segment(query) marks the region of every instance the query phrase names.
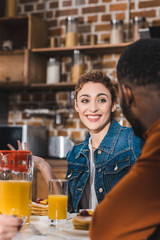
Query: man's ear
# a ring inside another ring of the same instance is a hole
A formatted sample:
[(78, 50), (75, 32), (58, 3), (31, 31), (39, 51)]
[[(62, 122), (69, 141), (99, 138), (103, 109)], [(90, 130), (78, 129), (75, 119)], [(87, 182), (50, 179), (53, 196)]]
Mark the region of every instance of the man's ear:
[(74, 100), (74, 103), (75, 109), (78, 113), (79, 112), (78, 108), (78, 104), (76, 100)]
[(123, 94), (126, 101), (127, 106), (131, 106), (134, 102), (134, 95), (132, 89), (126, 85), (122, 84), (121, 89), (122, 87)]

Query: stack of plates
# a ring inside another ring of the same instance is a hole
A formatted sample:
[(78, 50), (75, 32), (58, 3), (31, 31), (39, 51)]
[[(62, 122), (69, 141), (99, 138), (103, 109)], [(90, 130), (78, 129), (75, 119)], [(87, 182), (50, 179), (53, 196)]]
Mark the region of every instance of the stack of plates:
[(48, 214), (48, 205), (39, 204), (32, 202), (31, 209), (31, 213), (32, 215), (47, 216)]

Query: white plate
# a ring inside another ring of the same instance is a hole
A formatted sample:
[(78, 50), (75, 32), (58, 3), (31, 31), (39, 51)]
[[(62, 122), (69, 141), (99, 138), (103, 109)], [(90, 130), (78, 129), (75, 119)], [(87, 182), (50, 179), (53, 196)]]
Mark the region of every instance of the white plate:
[(71, 222), (67, 222), (69, 223), (64, 224), (62, 228), (62, 231), (64, 231), (68, 233), (79, 235), (84, 236), (88, 236), (89, 235), (89, 231), (87, 230), (80, 230), (74, 229), (73, 224)]

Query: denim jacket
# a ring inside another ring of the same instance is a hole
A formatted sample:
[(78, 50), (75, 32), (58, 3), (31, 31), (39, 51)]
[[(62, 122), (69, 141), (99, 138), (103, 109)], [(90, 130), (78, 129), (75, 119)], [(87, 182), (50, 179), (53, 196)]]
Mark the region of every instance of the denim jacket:
[[(132, 129), (133, 128), (123, 127), (115, 120), (113, 120), (108, 131), (106, 135), (99, 146), (94, 152), (95, 170), (95, 189), (97, 197), (98, 202), (102, 201), (106, 193), (110, 191), (117, 182), (128, 172), (130, 168), (135, 162), (136, 158), (140, 155), (141, 149), (143, 145), (143, 141), (135, 136)], [(71, 151), (67, 154), (68, 168), (67, 175), (66, 177), (69, 181), (69, 211), (77, 212), (80, 207), (80, 201), (88, 179), (89, 179), (90, 170), (89, 163), (89, 149), (88, 145), (90, 134), (88, 133), (84, 142), (74, 146)]]

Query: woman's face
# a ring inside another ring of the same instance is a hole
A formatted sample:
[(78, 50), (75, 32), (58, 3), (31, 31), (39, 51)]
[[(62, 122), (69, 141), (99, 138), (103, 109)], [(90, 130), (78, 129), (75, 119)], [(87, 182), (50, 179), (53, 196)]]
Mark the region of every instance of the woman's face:
[(102, 84), (100, 83), (96, 83), (88, 82), (83, 85), (82, 89), (78, 92), (76, 101), (75, 102), (75, 108), (78, 113), (80, 118), (83, 123), (88, 129), (90, 132), (94, 132), (96, 133), (101, 131), (106, 128), (109, 123), (110, 123), (111, 117), (111, 112), (115, 111), (115, 103), (113, 107), (112, 104), (112, 100), (110, 91)]

